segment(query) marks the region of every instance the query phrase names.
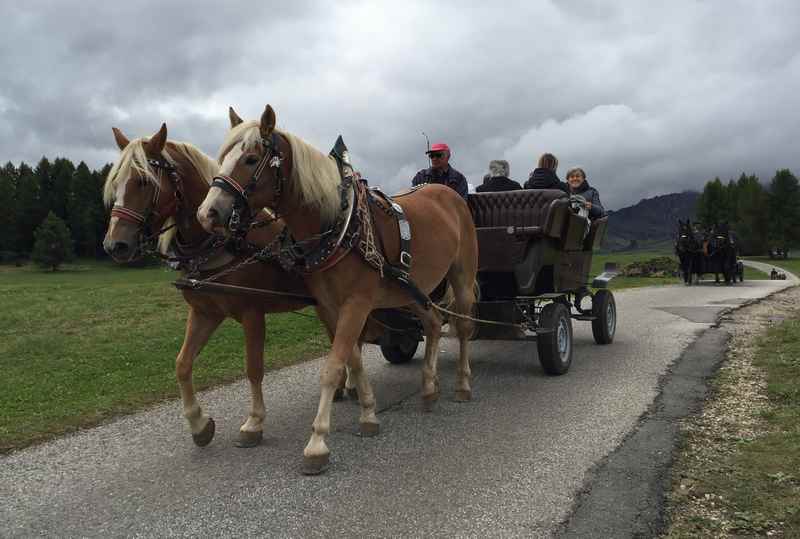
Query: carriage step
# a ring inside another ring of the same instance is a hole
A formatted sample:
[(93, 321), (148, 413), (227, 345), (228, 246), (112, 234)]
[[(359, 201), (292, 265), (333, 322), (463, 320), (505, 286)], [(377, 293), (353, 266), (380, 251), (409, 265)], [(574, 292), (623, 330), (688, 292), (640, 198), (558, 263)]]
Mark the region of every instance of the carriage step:
[(585, 321), (593, 321), (597, 319), (597, 317), (592, 315), (581, 315), (579, 314), (577, 315), (574, 314), (570, 317), (576, 320)]

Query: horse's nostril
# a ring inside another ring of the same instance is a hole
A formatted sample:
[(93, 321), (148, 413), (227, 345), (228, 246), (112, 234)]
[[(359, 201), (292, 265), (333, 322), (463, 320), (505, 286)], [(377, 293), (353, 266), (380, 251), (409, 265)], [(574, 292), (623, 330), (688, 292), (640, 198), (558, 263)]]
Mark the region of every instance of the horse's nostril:
[(220, 220), (219, 214), (217, 210), (214, 208), (210, 208), (207, 212), (207, 216), (209, 220), (216, 224), (218, 224)]

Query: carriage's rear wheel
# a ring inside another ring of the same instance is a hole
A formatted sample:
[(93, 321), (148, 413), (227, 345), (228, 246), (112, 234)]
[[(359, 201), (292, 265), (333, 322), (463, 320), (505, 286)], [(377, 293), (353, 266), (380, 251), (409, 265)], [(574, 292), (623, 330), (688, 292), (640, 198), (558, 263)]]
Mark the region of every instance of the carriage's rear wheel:
[(543, 369), (548, 375), (560, 375), (566, 373), (569, 369), (571, 364), (573, 351), (572, 327), (569, 309), (563, 303), (556, 302), (546, 305), (542, 310), (539, 317), (539, 326), (543, 329), (548, 329), (553, 331), (537, 335), (537, 345), (539, 360)]
[(381, 344), (380, 348), (383, 355), (386, 360), (393, 364), (400, 364), (409, 362), (414, 356), (418, 347), (419, 341), (415, 339), (407, 338), (394, 341), (390, 344)]
[(610, 344), (613, 340), (615, 335), (617, 316), (615, 301), (613, 294), (609, 290), (601, 289), (594, 294), (592, 301), (592, 313), (595, 318), (592, 322), (592, 332), (596, 343), (601, 345)]

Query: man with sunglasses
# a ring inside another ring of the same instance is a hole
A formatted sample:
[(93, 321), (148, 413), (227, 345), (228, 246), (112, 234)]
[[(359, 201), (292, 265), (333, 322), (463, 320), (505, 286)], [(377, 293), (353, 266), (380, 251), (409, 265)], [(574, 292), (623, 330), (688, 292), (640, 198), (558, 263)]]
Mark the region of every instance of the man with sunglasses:
[(419, 171), (412, 180), (412, 185), (416, 186), (428, 183), (436, 183), (445, 185), (450, 187), (466, 199), (468, 191), (468, 186), (465, 176), (449, 165), (449, 160), (451, 153), (447, 144), (443, 143), (436, 143), (431, 145), (430, 149), (426, 152), (431, 160), (431, 167)]

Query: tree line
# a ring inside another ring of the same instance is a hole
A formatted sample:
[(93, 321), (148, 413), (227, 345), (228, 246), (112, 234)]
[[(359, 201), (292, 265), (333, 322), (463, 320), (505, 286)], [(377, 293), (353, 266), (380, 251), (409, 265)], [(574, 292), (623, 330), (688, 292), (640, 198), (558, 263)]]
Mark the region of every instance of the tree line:
[(725, 184), (718, 178), (707, 182), (697, 203), (696, 218), (704, 227), (727, 222), (735, 233), (741, 253), (747, 255), (765, 254), (771, 249), (779, 248), (785, 250), (800, 243), (800, 186), (796, 177), (787, 168), (777, 171), (768, 186), (764, 186), (755, 175), (741, 174), (737, 181), (732, 179)]
[(107, 165), (99, 170), (92, 170), (82, 161), (76, 166), (67, 158), (57, 158), (52, 162), (44, 156), (34, 168), (23, 162), (18, 167), (9, 162), (0, 171), (0, 262), (28, 258), (33, 252), (36, 239), (35, 232), (51, 213), (67, 226), (75, 255), (86, 257), (103, 257), (102, 242), (108, 222), (108, 213), (102, 201), (102, 187), (111, 165)]

